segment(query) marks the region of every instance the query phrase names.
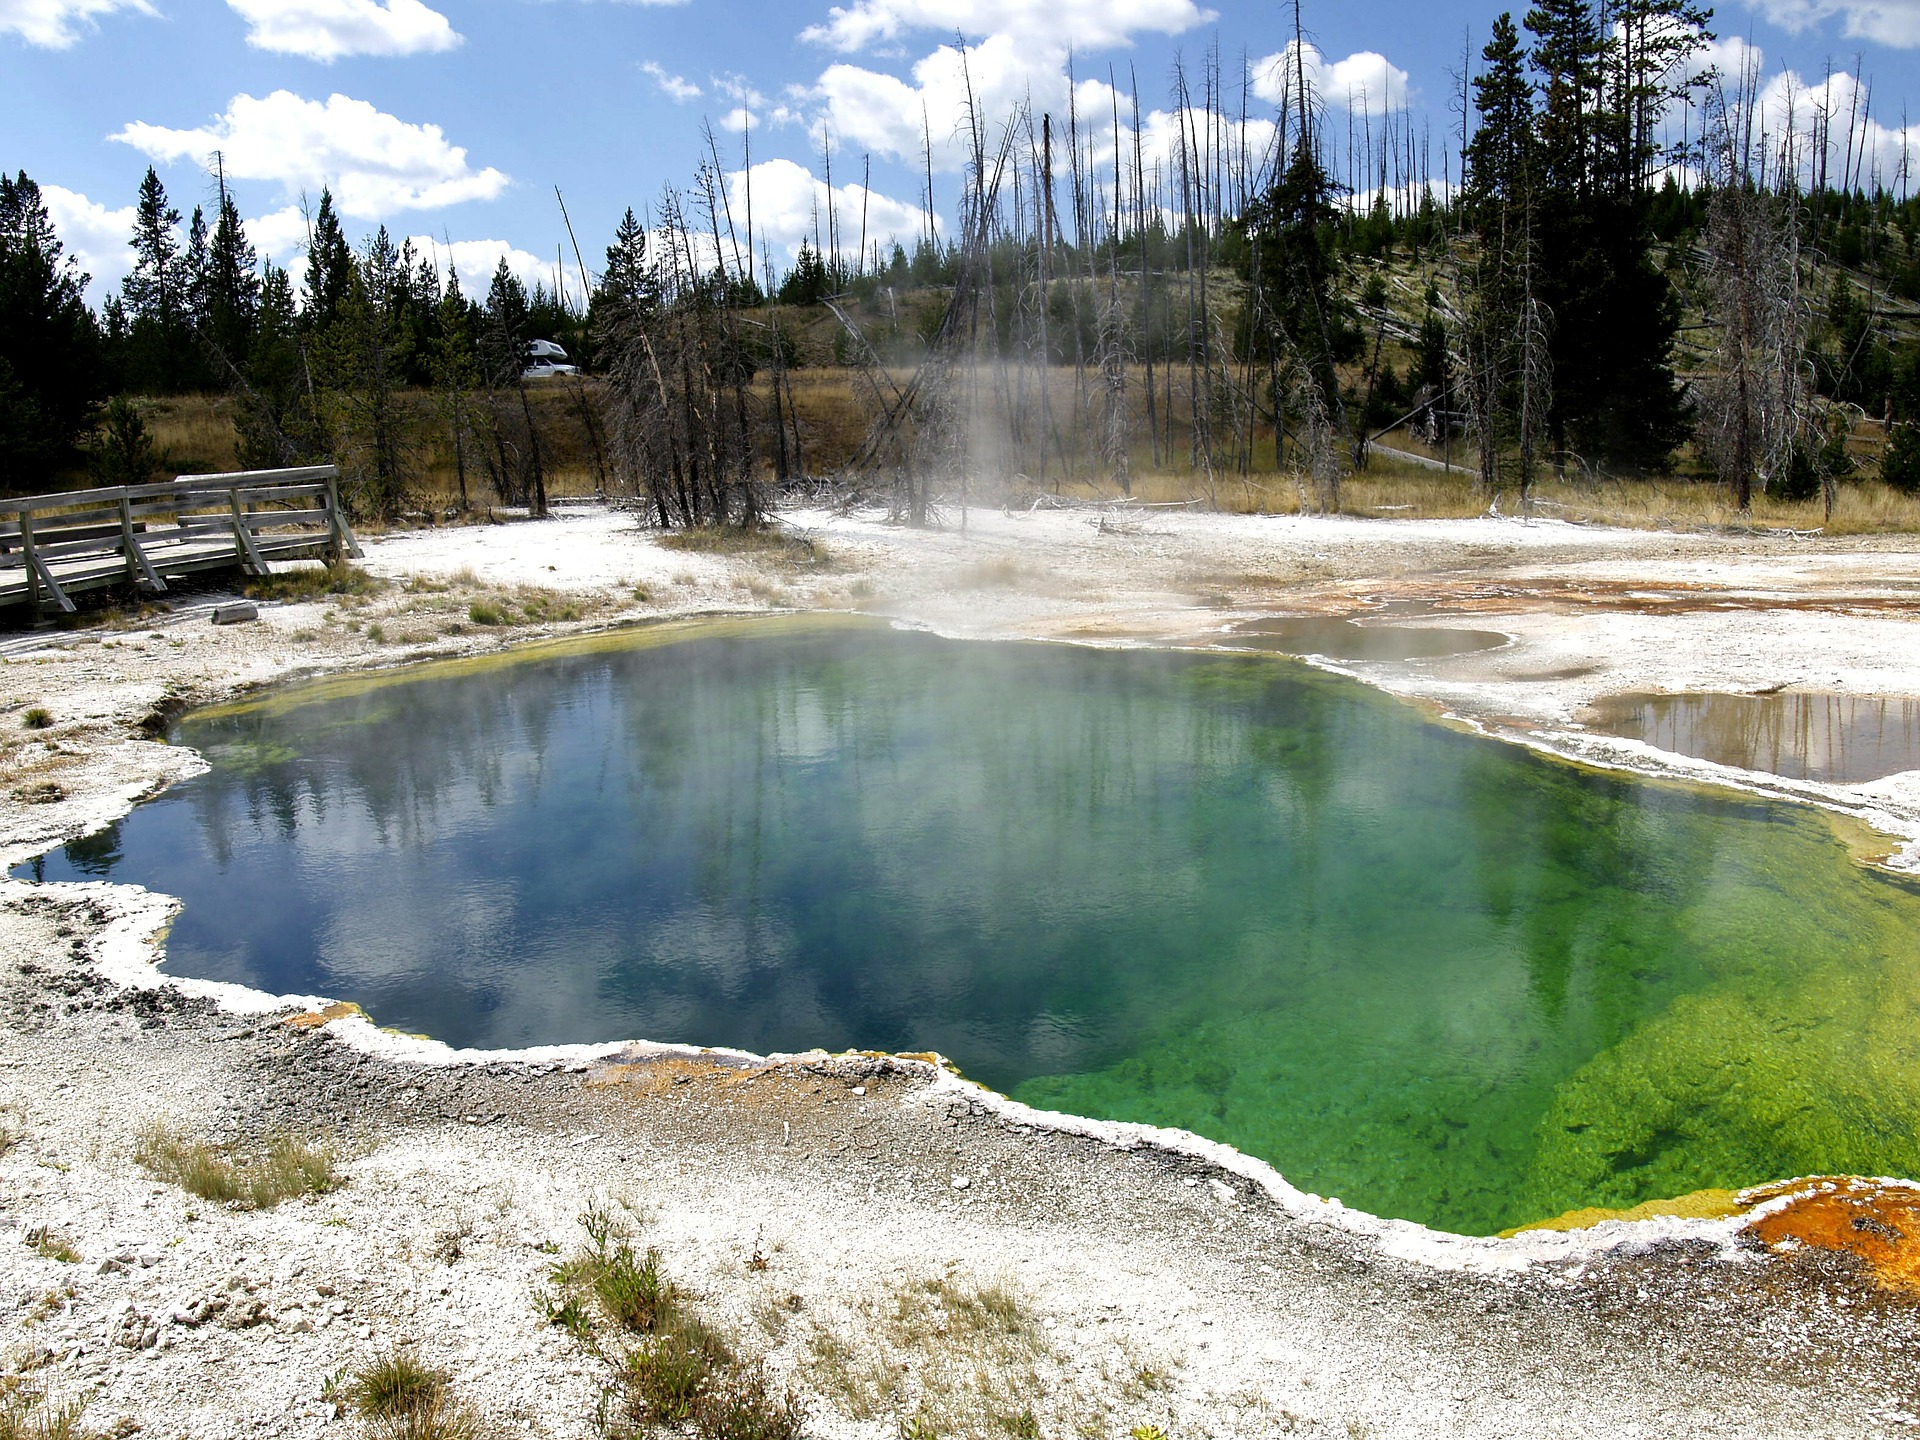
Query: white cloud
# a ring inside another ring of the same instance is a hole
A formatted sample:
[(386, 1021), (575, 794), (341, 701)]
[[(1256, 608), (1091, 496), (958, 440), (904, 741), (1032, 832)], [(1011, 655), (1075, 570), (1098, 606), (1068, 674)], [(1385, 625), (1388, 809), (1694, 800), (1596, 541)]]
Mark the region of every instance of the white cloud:
[(29, 44), (45, 48), (64, 49), (75, 43), (83, 32), (95, 28), (96, 17), (126, 10), (151, 15), (155, 13), (146, 0), (0, 0), (0, 34), (17, 34)]
[[(721, 116), (718, 122), (722, 129), (735, 133), (751, 128), (781, 127), (803, 121), (805, 117), (801, 111), (785, 103), (769, 103), (768, 98), (739, 74), (714, 75), (710, 82), (715, 93), (732, 99), (737, 103)], [(796, 100), (804, 100), (810, 93), (806, 86), (791, 86), (787, 88)]]
[(464, 148), (450, 144), (438, 125), (407, 123), (364, 102), (335, 93), (322, 103), (279, 90), (261, 99), (240, 94), (214, 122), (193, 129), (175, 129), (136, 121), (110, 137), (164, 163), (186, 159), (204, 165), (213, 151), (220, 150), (228, 180), (277, 181), (290, 196), (330, 185), (341, 213), (355, 218), (378, 219), (405, 209), (429, 209), (499, 196), (509, 177), (494, 168), (473, 169)]
[(1844, 18), (1844, 35), (1900, 48), (1910, 48), (1920, 44), (1920, 0), (1755, 0), (1755, 7), (1771, 21), (1795, 35), (1837, 15)]
[[(828, 229), (828, 186), (805, 168), (785, 158), (756, 163), (751, 167), (754, 240), (790, 261), (797, 256), (802, 241), (812, 244), (816, 227), (824, 245)], [(860, 244), (862, 207), (864, 200), (868, 246), (878, 241), (884, 249), (896, 238), (909, 246), (927, 225), (923, 209), (854, 184), (832, 186), (832, 204), (837, 213), (842, 255), (852, 263)], [(740, 170), (728, 174), (729, 197), (736, 219), (744, 223), (748, 171)]]
[[(553, 289), (555, 260), (551, 257), (544, 260), (503, 240), (491, 239), (448, 241), (425, 235), (415, 235), (408, 238), (416, 253), (430, 260), (441, 275), (444, 284), (449, 263), (457, 270), (463, 292), (471, 299), (484, 299), (492, 277), (503, 257), (510, 271), (530, 289), (537, 282)], [(570, 273), (566, 279), (570, 287), (578, 287), (578, 276)]]
[(228, 5), (249, 23), (247, 42), (255, 48), (327, 62), (346, 56), (399, 56), (450, 50), (463, 41), (445, 17), (418, 0), (227, 0)]
[[(1344, 109), (1356, 114), (1381, 114), (1399, 110), (1408, 103), (1409, 74), (1376, 52), (1362, 51), (1331, 63), (1311, 44), (1302, 47), (1299, 68), (1304, 70), (1310, 95), (1325, 105)], [(1293, 88), (1297, 72), (1293, 41), (1281, 51), (1254, 62), (1252, 69), (1254, 94), (1273, 105), (1298, 103)]]
[(898, 39), (907, 32), (925, 29), (970, 36), (1004, 36), (1057, 57), (1069, 48), (1100, 49), (1125, 44), (1140, 30), (1174, 35), (1218, 18), (1214, 13), (1188, 0), (1026, 0), (857, 0), (850, 6), (832, 6), (828, 22), (804, 30), (801, 37), (848, 53)]
[(134, 257), (130, 242), (135, 220), (134, 206), (110, 210), (81, 194), (56, 185), (43, 185), (40, 192), (50, 219), (66, 250), (92, 278), (90, 293), (96, 303), (117, 290), (121, 278), (133, 269)]
[(1031, 98), (1035, 110), (1066, 111), (1066, 83), (1058, 57), (1040, 64), (1009, 35), (995, 35), (963, 52), (954, 45), (944, 45), (912, 66), (912, 84), (895, 76), (846, 63), (833, 64), (819, 78), (812, 96), (823, 103), (836, 144), (919, 165), (927, 137), (933, 145), (935, 169), (955, 170), (965, 162), (968, 144), (961, 135), (969, 91), (977, 111), (990, 127), (998, 124)]
[(1768, 153), (1770, 173), (1786, 148), (1792, 168), (1805, 184), (1811, 181), (1819, 159), (1816, 138), (1819, 128), (1828, 130), (1827, 183), (1837, 187), (1848, 180), (1842, 173), (1849, 164), (1848, 120), (1853, 116), (1852, 164), (1859, 183), (1871, 192), (1876, 181), (1912, 193), (1915, 167), (1920, 165), (1920, 122), (1904, 129), (1887, 126), (1867, 114), (1866, 84), (1857, 85), (1850, 74), (1836, 73), (1812, 84), (1790, 69), (1774, 75), (1761, 89), (1757, 101), (1760, 119), (1756, 128)]
[(299, 206), (290, 206), (244, 222), (244, 228), (249, 241), (263, 259), (271, 259), (282, 268), (291, 268), (295, 260), (303, 255), (308, 241), (308, 218)]
[(646, 61), (641, 64), (640, 69), (653, 78), (661, 91), (676, 102), (684, 102), (701, 96), (703, 92), (699, 85), (680, 76), (669, 72), (656, 61)]

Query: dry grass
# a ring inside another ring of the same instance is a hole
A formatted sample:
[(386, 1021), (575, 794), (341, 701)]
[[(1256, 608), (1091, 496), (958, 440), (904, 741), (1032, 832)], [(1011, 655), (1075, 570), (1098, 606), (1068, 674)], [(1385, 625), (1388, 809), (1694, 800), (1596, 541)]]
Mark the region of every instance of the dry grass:
[(85, 1440), (90, 1433), (82, 1427), (81, 1420), (87, 1404), (85, 1397), (63, 1402), (54, 1400), (47, 1391), (17, 1376), (0, 1377), (0, 1440)]
[(233, 402), (228, 396), (182, 396), (140, 402), (143, 416), (166, 473), (212, 473), (239, 469), (236, 434), (233, 423)]
[(343, 1382), (331, 1388), (330, 1396), (368, 1418), (386, 1418), (439, 1403), (445, 1394), (448, 1378), (445, 1372), (425, 1366), (408, 1350), (398, 1349), (352, 1372)]
[(477, 1413), (462, 1401), (442, 1397), (429, 1404), (405, 1410), (371, 1423), (368, 1433), (373, 1440), (484, 1440), (490, 1432)]
[(24, 1238), (28, 1248), (41, 1257), (63, 1263), (77, 1263), (81, 1258), (79, 1253), (67, 1239), (47, 1226), (37, 1226), (28, 1230)]
[(378, 593), (387, 583), (348, 562), (335, 563), (302, 565), (296, 568), (288, 568), (247, 581), (243, 593), (256, 600), (289, 602), (308, 601), (330, 596), (362, 596)]
[(898, 1283), (891, 1290), (856, 1307), (851, 1324), (830, 1328), (817, 1325), (810, 1339), (809, 1379), (845, 1416), (858, 1422), (897, 1414), (903, 1427), (922, 1435), (1039, 1433), (1032, 1406), (1049, 1388), (1040, 1372), (1048, 1350), (1019, 1292), (1004, 1282), (977, 1284), (945, 1275)]
[(471, 601), (467, 607), (467, 619), (473, 624), (489, 628), (552, 623), (577, 620), (584, 614), (579, 602), (555, 592), (536, 587), (522, 586), (510, 591), (497, 591)]
[[(1536, 487), (1531, 514), (1543, 518), (1644, 529), (1820, 532), (1825, 534), (1920, 533), (1920, 497), (1905, 496), (1873, 480), (1842, 484), (1831, 521), (1820, 501), (1788, 501), (1756, 494), (1750, 512), (1742, 516), (1723, 487), (1702, 481), (1662, 479), (1548, 482)], [(1342, 479), (1339, 513), (1360, 518), (1393, 519), (1471, 518), (1496, 511), (1509, 516), (1521, 513), (1517, 492), (1503, 489), (1494, 500), (1466, 477), (1381, 458), (1366, 471)], [(1209, 493), (1188, 474), (1135, 473), (1132, 493), (1137, 504), (1183, 504), (1241, 514), (1307, 514), (1318, 508), (1310, 489), (1294, 477), (1271, 473), (1217, 477)], [(1082, 484), (1061, 486), (1061, 495), (1079, 501), (1119, 499), (1115, 486)], [(1014, 502), (1032, 504), (1037, 493), (1030, 489), (1014, 493)]]
[(279, 1134), (255, 1143), (212, 1144), (193, 1140), (164, 1122), (149, 1126), (136, 1144), (134, 1158), (159, 1178), (176, 1184), (203, 1199), (247, 1209), (268, 1209), (287, 1199), (320, 1194), (337, 1188), (344, 1181), (335, 1168), (336, 1155), (331, 1143)]
[(832, 561), (831, 551), (808, 535), (778, 526), (771, 525), (753, 528), (730, 526), (707, 526), (664, 532), (657, 539), (660, 546), (679, 551), (753, 558), (792, 571), (829, 569)]
[[(1844, 482), (1830, 522), (1821, 504), (1756, 497), (1751, 515), (1739, 515), (1720, 486), (1683, 477), (1652, 480), (1546, 482), (1538, 489), (1536, 513), (1545, 517), (1645, 528), (1822, 529), (1829, 534), (1920, 533), (1920, 497), (1903, 496), (1872, 480)], [(1312, 498), (1294, 475), (1273, 470), (1270, 433), (1254, 437), (1260, 465), (1246, 476), (1220, 468), (1210, 478), (1190, 467), (1184, 372), (1177, 372), (1172, 396), (1173, 434), (1156, 451), (1145, 435), (1144, 413), (1136, 416), (1130, 465), (1132, 494), (1140, 502), (1210, 507), (1231, 513), (1295, 513), (1315, 508)], [(868, 382), (858, 371), (823, 364), (792, 371), (791, 380), (807, 472), (831, 476), (850, 462), (865, 440), (876, 405)], [(1376, 453), (1368, 470), (1343, 480), (1341, 512), (1372, 518), (1458, 518), (1486, 513), (1489, 500), (1467, 474), (1435, 471)], [(235, 469), (231, 401), (225, 397), (180, 397), (148, 404), (148, 423), (174, 471)], [(537, 387), (529, 393), (550, 461), (548, 490), (551, 498), (592, 495), (597, 485), (589, 441), (573, 398), (560, 387)], [(1037, 461), (1028, 456), (1002, 466), (983, 457), (969, 497), (973, 503), (1023, 505), (1052, 492), (1077, 500), (1118, 498), (1121, 489), (1088, 456), (1074, 455), (1069, 479), (1055, 454), (1044, 476), (1018, 476), (1010, 483), (983, 477)], [(429, 395), (413, 392), (404, 397), (419, 423), (417, 504), (438, 516), (458, 499), (449, 448), (442, 444)], [(798, 569), (822, 567), (829, 560), (805, 539), (768, 547), (767, 559)], [(1059, 366), (1047, 376), (1057, 424), (1074, 414), (1072, 368)], [(1865, 469), (1872, 470), (1879, 437), (1866, 426), (1853, 447)], [(492, 499), (479, 472), (470, 467), (469, 493), (479, 519)], [(1137, 407), (1143, 403), (1143, 372), (1129, 370), (1129, 394)], [(763, 373), (754, 386), (764, 409), (771, 411), (771, 377)], [(1396, 432), (1385, 443), (1417, 451), (1426, 448)], [(1502, 513), (1514, 513), (1518, 497), (1504, 490), (1498, 499)], [(1451, 452), (1456, 465), (1473, 460), (1464, 442)], [(1163, 428), (1168, 409), (1163, 391), (1158, 401)], [(892, 377), (900, 384), (911, 371), (896, 368)]]

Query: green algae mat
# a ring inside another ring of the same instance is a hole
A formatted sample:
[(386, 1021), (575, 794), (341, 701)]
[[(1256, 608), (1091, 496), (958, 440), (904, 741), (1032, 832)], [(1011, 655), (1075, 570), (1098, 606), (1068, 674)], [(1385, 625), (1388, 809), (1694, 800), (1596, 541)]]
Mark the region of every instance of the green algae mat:
[(359, 1001), (381, 1023), (475, 1047), (644, 1037), (770, 1051), (816, 1047), (943, 1051), (971, 1076), (1040, 1107), (1187, 1128), (1268, 1159), (1295, 1184), (1366, 1210), (1481, 1234), (1563, 1213), (1813, 1172), (1920, 1173), (1920, 894), (1859, 865), (1819, 812), (1586, 771), (1439, 726), (1369, 689), (1278, 658), (953, 642), (864, 622), (813, 618), (665, 628), (307, 688), (187, 718), (176, 738), (207, 753), (212, 771), (18, 873), (134, 881), (184, 898), (166, 961), (175, 972)]

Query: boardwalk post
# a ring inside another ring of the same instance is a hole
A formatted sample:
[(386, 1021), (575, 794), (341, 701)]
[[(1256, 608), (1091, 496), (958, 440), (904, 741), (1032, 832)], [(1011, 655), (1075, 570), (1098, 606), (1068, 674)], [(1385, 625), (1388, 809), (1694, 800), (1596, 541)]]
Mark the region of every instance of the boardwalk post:
[(31, 509), (23, 506), (19, 513), (19, 521), (25, 568), (25, 578), (34, 624), (38, 626), (44, 623), (43, 606), (38, 580)]
[(136, 538), (132, 520), (130, 499), (123, 492), (118, 499), (122, 540), (127, 562), (127, 578), (130, 585), (137, 589), (144, 589), (151, 593), (162, 593), (167, 589), (151, 565)]
[(228, 492), (237, 554), (241, 559), (243, 568), (249, 573), (257, 575), (266, 575), (270, 573), (269, 568), (255, 547), (241, 499), (241, 485), (235, 484)]
[(362, 554), (345, 520), (340, 508), (337, 468), (332, 470), (326, 480), (325, 500), (332, 551), (332, 564), (344, 564), (348, 558), (359, 558)]
[[(77, 608), (60, 587), (42, 561), (36, 547), (33, 531), (31, 506), (23, 505), (20, 511), (21, 537), (29, 597), (36, 625), (44, 623), (44, 600), (50, 598), (61, 612), (74, 613)], [(40, 591), (43, 587), (46, 593), (44, 599)]]

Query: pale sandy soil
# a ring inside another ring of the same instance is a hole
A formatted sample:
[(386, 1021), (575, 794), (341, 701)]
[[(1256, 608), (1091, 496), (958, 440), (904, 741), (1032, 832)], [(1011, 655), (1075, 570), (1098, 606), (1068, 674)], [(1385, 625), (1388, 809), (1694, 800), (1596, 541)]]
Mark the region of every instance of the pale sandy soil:
[[(541, 1317), (533, 1292), (595, 1198), (630, 1207), (634, 1228), (717, 1321), (809, 1395), (812, 1433), (887, 1438), (919, 1407), (956, 1433), (988, 1433), (1029, 1407), (1044, 1436), (1207, 1435), (1454, 1436), (1881, 1435), (1914, 1423), (1920, 1314), (1830, 1255), (1761, 1253), (1728, 1222), (1660, 1222), (1512, 1242), (1466, 1241), (1348, 1213), (1296, 1193), (1268, 1168), (1188, 1137), (1041, 1119), (913, 1061), (692, 1061), (652, 1051), (462, 1058), (350, 1018), (307, 1029), (282, 1023), (298, 1005), (163, 979), (151, 966), (167, 902), (120, 886), (38, 887), (0, 884), (0, 1211), (0, 1353), (33, 1383), (90, 1400), (89, 1423), (174, 1437), (356, 1432), (321, 1396), (326, 1377), (408, 1341), (503, 1435), (590, 1435), (601, 1365)], [(0, 857), (7, 866), (99, 824), (196, 765), (193, 755), (140, 737), (142, 720), (289, 676), (488, 648), (539, 633), (703, 611), (823, 606), (866, 610), (956, 635), (1133, 644), (1202, 642), (1253, 613), (1353, 613), (1407, 600), (1406, 624), (1469, 624), (1513, 635), (1513, 645), (1460, 659), (1348, 667), (1368, 681), (1531, 744), (1820, 800), (1920, 836), (1920, 786), (1911, 775), (1860, 787), (1789, 786), (1586, 736), (1571, 721), (1592, 697), (1621, 689), (1793, 687), (1920, 696), (1914, 544), (1671, 535), (1497, 520), (1415, 523), (978, 510), (927, 533), (816, 512), (786, 517), (826, 547), (825, 567), (669, 552), (617, 513), (582, 511), (552, 522), (400, 535), (368, 543), (367, 569), (415, 583), (364, 599), (264, 607), (259, 623), (213, 628), (204, 597), (115, 627), (0, 636)], [(130, 1156), (141, 1127), (158, 1118), (217, 1139), (288, 1128), (341, 1136), (346, 1186), (269, 1212), (228, 1211), (153, 1180)], [(1005, 1335), (901, 1327), (901, 1299), (936, 1277), (1012, 1287), (1019, 1324)], [(574, 619), (478, 628), (468, 607), (501, 596)], [(25, 1241), (46, 1230), (79, 1260), (47, 1258)]]

